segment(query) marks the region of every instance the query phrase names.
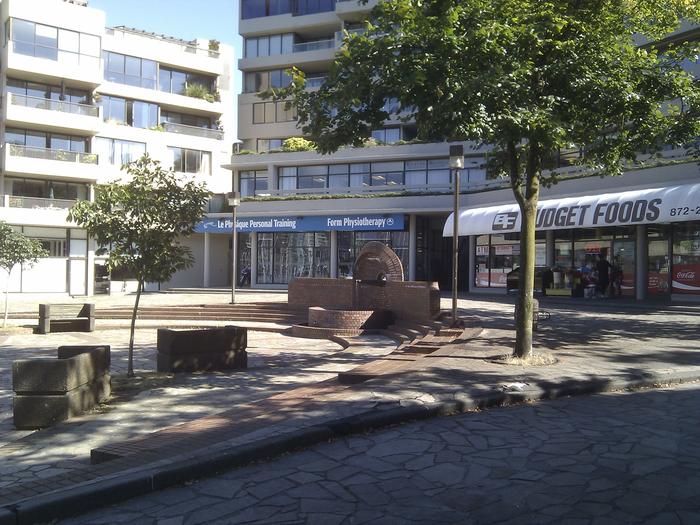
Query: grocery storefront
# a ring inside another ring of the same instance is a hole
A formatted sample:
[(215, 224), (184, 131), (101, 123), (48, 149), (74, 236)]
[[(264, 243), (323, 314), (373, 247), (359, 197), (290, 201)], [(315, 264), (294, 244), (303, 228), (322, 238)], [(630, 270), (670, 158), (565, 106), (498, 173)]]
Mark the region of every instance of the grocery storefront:
[[(619, 294), (640, 299), (671, 296), (684, 299), (700, 298), (700, 184), (685, 184), (676, 186), (541, 201), (538, 206), (536, 244), (536, 267), (551, 269), (552, 277), (547, 286), (547, 294), (582, 296), (587, 274), (601, 255), (620, 272)], [(462, 209), (459, 215), (459, 233), (470, 237), (470, 255), (473, 262), (469, 269), (469, 280), (475, 291), (506, 291), (506, 275), (520, 265), (519, 235), (521, 220), (518, 205), (509, 205)], [(451, 215), (444, 228), (444, 236), (451, 236), (452, 220)]]

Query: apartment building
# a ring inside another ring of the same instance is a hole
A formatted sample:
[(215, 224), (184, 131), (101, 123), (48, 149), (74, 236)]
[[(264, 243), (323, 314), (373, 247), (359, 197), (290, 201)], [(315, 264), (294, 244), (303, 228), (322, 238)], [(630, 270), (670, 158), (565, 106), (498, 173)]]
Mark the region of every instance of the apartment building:
[[(88, 1), (38, 0), (0, 0), (2, 47), (0, 77), (2, 104), (0, 127), (0, 219), (42, 242), (51, 255), (31, 268), (15, 269), (10, 276), (10, 292), (51, 292), (78, 295), (127, 290), (129, 275), (108, 275), (102, 258), (95, 256), (95, 248), (84, 231), (67, 221), (67, 210), (76, 200), (93, 198), (95, 184), (119, 178), (121, 166), (147, 153), (178, 172), (193, 174), (213, 192), (222, 194), (231, 190), (231, 173), (220, 166), (229, 159), (234, 135), (232, 77), (235, 57), (232, 48), (204, 38), (190, 41), (124, 27), (105, 27), (105, 12), (88, 7)], [(202, 236), (188, 241), (199, 255), (196, 267), (176, 275), (171, 285), (202, 283)], [(209, 268), (213, 283), (226, 284), (228, 264), (224, 261)], [(215, 238), (207, 248), (227, 258), (228, 240)]]
[[(449, 144), (405, 144), (415, 138), (415, 126), (393, 119), (372, 134), (380, 145), (361, 148), (345, 148), (332, 155), (320, 156), (313, 152), (280, 152), (283, 139), (300, 135), (293, 110), (287, 111), (283, 104), (261, 100), (256, 93), (267, 88), (284, 86), (290, 81), (284, 70), (295, 65), (307, 74), (309, 90), (320, 84), (342, 41), (342, 31), (359, 31), (376, 0), (363, 5), (354, 0), (241, 0), (239, 31), (244, 40), (244, 56), (238, 63), (243, 75), (243, 90), (238, 99), (238, 133), (244, 151), (233, 156), (229, 166), (243, 198), (238, 220), (239, 284), (261, 288), (284, 287), (297, 276), (342, 277), (350, 276), (355, 255), (368, 240), (379, 240), (391, 246), (403, 261), (407, 279), (436, 280), (444, 290), (451, 284), (451, 240), (442, 234), (452, 208), (452, 178), (448, 163)], [(551, 164), (561, 172), (562, 183), (543, 191), (542, 199), (552, 206), (562, 206), (566, 199), (596, 198), (618, 203), (610, 209), (625, 209), (610, 220), (576, 225), (543, 219), (538, 236), (537, 265), (552, 268), (560, 295), (573, 294), (577, 280), (600, 254), (617, 265), (623, 273), (622, 294), (640, 298), (654, 297), (700, 298), (700, 174), (697, 164), (681, 150), (668, 150), (654, 167), (627, 171), (621, 178), (590, 177), (571, 163), (577, 152), (563, 152)], [(485, 151), (466, 148), (465, 169), (460, 172), (462, 216), (469, 218), (490, 212), (492, 221), (470, 229), (460, 240), (460, 281), (465, 290), (505, 293), (507, 274), (519, 265), (519, 237), (513, 195), (505, 181), (488, 177)], [(200, 225), (200, 231), (210, 239), (231, 234), (231, 221), (223, 214), (214, 214)], [(644, 196), (650, 200), (661, 198), (668, 210), (638, 217), (629, 212)], [(700, 39), (699, 27), (683, 26), (672, 38)], [(687, 66), (700, 75), (697, 62)]]

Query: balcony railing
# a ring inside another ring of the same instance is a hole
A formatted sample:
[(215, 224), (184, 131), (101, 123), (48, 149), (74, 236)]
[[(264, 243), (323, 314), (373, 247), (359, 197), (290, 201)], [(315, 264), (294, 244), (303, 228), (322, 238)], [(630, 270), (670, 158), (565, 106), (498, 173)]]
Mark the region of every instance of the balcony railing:
[(205, 128), (175, 123), (163, 122), (163, 127), (166, 132), (176, 133), (218, 140), (223, 140), (224, 136), (223, 130)]
[(308, 77), (306, 79), (306, 83), (305, 87), (308, 88), (317, 88), (321, 86), (325, 81), (327, 79), (327, 75), (322, 75), (324, 76)]
[(49, 198), (29, 197), (6, 195), (5, 198), (8, 207), (15, 208), (42, 209), (69, 209), (78, 201), (74, 200)]
[(106, 28), (106, 34), (126, 39), (134, 36), (138, 38), (148, 38), (176, 46), (182, 51), (188, 53), (206, 56), (213, 58), (220, 58), (220, 52), (216, 49), (199, 47), (196, 41), (187, 41), (176, 38), (122, 26), (110, 28)]
[(32, 96), (12, 93), (10, 100), (12, 105), (20, 106), (38, 109), (42, 109), (92, 117), (99, 117), (99, 108), (95, 106), (65, 101), (55, 100)]
[(10, 156), (49, 160), (70, 162), (84, 164), (98, 164), (98, 155), (93, 153), (88, 153), (74, 152), (70, 151), (27, 146), (14, 144), (8, 144)]
[(296, 53), (334, 48), (336, 45), (336, 39), (328, 39), (326, 40), (322, 40), (297, 43), (293, 45), (293, 52)]

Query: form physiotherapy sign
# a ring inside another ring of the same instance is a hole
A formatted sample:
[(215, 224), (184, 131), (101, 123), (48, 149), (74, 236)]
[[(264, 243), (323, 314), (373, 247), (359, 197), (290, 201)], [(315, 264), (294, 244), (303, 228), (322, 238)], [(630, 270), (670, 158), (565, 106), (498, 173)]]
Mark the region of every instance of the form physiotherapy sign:
[[(404, 229), (404, 216), (400, 214), (377, 215), (310, 216), (288, 217), (242, 217), (237, 219), (236, 227), (238, 232), (307, 232), (330, 231), (395, 231)], [(199, 233), (232, 233), (232, 218), (212, 218), (201, 221), (194, 230)]]
[[(700, 183), (662, 188), (648, 189), (615, 193), (541, 201), (538, 205), (536, 224), (536, 230), (547, 230), (661, 223), (700, 220)], [(521, 214), (518, 205), (505, 205), (463, 210), (459, 214), (459, 235), (475, 235), (519, 232), (521, 227)], [(444, 229), (444, 236), (451, 236), (453, 215), (449, 217)]]

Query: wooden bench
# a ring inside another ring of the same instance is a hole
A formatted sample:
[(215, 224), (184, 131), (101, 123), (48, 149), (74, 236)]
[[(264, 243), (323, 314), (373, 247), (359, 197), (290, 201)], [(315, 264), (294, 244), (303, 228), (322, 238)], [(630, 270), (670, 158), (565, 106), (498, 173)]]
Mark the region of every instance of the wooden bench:
[(75, 331), (92, 332), (95, 328), (95, 305), (91, 303), (86, 303), (82, 304), (39, 304), (39, 320), (37, 332), (41, 334), (45, 334), (53, 332), (66, 332)]

